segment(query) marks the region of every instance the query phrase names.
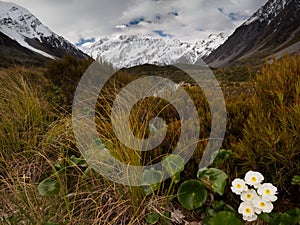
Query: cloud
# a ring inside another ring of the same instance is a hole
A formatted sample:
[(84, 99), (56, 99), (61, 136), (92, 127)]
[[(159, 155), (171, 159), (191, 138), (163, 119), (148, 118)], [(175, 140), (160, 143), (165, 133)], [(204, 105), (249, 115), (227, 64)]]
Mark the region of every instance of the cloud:
[(243, 21), (249, 17), (249, 15), (241, 15), (238, 11), (237, 13), (235, 12), (226, 13), (223, 8), (218, 8), (218, 11), (222, 13), (224, 15), (230, 18), (231, 21)]
[(73, 43), (79, 42), (82, 37), (97, 37), (114, 34), (123, 33), (128, 33), (132, 34), (137, 33), (160, 36), (171, 37), (169, 36), (187, 41), (195, 41), (206, 38), (209, 34), (223, 32), (229, 34), (247, 18), (253, 14), (256, 10), (264, 4), (267, 0), (205, 0), (125, 0), (91, 0), (87, 1), (77, 0), (14, 0), (14, 2), (26, 8), (41, 20), (46, 25), (55, 32), (65, 37)]

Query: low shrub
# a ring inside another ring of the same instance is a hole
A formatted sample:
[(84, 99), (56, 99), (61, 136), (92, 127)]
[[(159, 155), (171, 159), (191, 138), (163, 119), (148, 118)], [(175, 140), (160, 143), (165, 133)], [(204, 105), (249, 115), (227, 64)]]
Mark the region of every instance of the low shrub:
[(265, 176), (277, 186), (278, 186), (281, 200), (281, 207), (290, 207), (294, 204), (299, 204), (300, 200), (297, 189), (291, 183), (293, 176), (300, 173), (300, 76), (300, 56), (284, 56), (281, 60), (276, 61), (272, 64), (267, 64), (262, 71), (256, 78), (252, 80), (255, 87), (255, 92), (250, 102), (250, 114), (247, 120), (244, 121), (245, 127), (242, 134), (242, 140), (233, 146), (237, 161), (241, 161), (238, 169), (239, 173), (243, 173), (250, 169), (261, 171), (266, 171)]

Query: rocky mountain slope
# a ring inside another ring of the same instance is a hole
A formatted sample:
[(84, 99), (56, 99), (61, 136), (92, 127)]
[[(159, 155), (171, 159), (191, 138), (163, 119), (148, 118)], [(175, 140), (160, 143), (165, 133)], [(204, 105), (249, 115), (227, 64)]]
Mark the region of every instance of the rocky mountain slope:
[(207, 57), (204, 59), (211, 67), (221, 67), (227, 65), (245, 63), (252, 64), (259, 64), (274, 55), (278, 58), (287, 53), (300, 53), (300, 0), (270, 0), (249, 18), (246, 22), (236, 29), (234, 33), (229, 37), (225, 43), (215, 50)]
[[(0, 1), (0, 32), (2, 40), (9, 38), (13, 41), (17, 42), (19, 46), (15, 50), (25, 53), (24, 49), (19, 47), (21, 46), (35, 53), (30, 55), (35, 55), (37, 54), (44, 57), (52, 59), (59, 58), (63, 57), (66, 54), (72, 55), (81, 58), (88, 58), (82, 51), (62, 37), (52, 32), (49, 28), (42, 24), (40, 20), (38, 19), (26, 9), (18, 5), (13, 3), (5, 2)], [(10, 48), (14, 48), (11, 45)], [(27, 52), (25, 55), (29, 53)]]
[(12, 65), (22, 64), (23, 65), (42, 65), (46, 62), (48, 58), (45, 57), (24, 47), (20, 45), (17, 41), (13, 40), (6, 35), (0, 32), (0, 67), (8, 67)]

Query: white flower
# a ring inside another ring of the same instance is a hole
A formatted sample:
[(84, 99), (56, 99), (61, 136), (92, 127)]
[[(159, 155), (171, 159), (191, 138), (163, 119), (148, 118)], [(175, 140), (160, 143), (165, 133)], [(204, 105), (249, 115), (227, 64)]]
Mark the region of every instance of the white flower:
[(257, 184), (255, 184), (253, 185), (255, 189), (257, 189), (263, 184), (259, 183)]
[(258, 194), (262, 196), (262, 198), (266, 201), (270, 201), (272, 202), (277, 200), (277, 197), (275, 196), (277, 193), (277, 188), (270, 183), (264, 183), (266, 184), (262, 184), (258, 189)]
[(247, 221), (252, 221), (256, 220), (257, 216), (255, 213), (255, 210), (253, 206), (252, 202), (242, 202), (239, 207), (238, 210), (239, 213), (243, 215), (243, 219)]
[(263, 175), (261, 173), (253, 171), (249, 170), (251, 171), (248, 171), (245, 175), (245, 180), (246, 184), (250, 185), (254, 185), (256, 186), (260, 184), (264, 179)]
[(243, 216), (243, 220), (251, 222), (256, 220), (257, 219), (257, 215), (255, 214), (251, 216)]
[(243, 192), (248, 190), (248, 188), (245, 183), (244, 180), (238, 178), (236, 179), (232, 182), (232, 186), (231, 189), (234, 193), (239, 195)]
[(255, 190), (251, 189), (247, 190), (249, 191), (242, 192), (241, 196), (241, 200), (244, 201), (254, 201), (252, 200), (258, 197), (258, 196)]
[(254, 207), (258, 209), (260, 209), (255, 212), (259, 214), (261, 211), (265, 213), (270, 213), (273, 209), (273, 204), (269, 201), (264, 200), (262, 197), (258, 197), (254, 199), (253, 202)]

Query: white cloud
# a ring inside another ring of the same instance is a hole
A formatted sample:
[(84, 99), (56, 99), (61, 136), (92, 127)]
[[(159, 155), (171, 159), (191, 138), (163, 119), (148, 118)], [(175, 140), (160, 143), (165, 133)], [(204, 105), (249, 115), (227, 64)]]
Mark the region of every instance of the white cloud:
[[(205, 38), (211, 33), (224, 32), (228, 34), (244, 21), (238, 20), (232, 21), (228, 15), (232, 13), (243, 16), (249, 16), (265, 3), (268, 0), (188, 0), (126, 0), (90, 0), (86, 1), (78, 0), (15, 0), (14, 2), (26, 8), (41, 20), (46, 25), (55, 32), (65, 37), (69, 40), (75, 43), (82, 37), (88, 38), (114, 34), (115, 33), (146, 33), (155, 35), (154, 30), (161, 30), (164, 34), (168, 34), (172, 35), (176, 38), (188, 41), (194, 41)], [(124, 26), (134, 19), (143, 18), (145, 19), (136, 25), (128, 27)], [(220, 7), (224, 13), (219, 12)]]

